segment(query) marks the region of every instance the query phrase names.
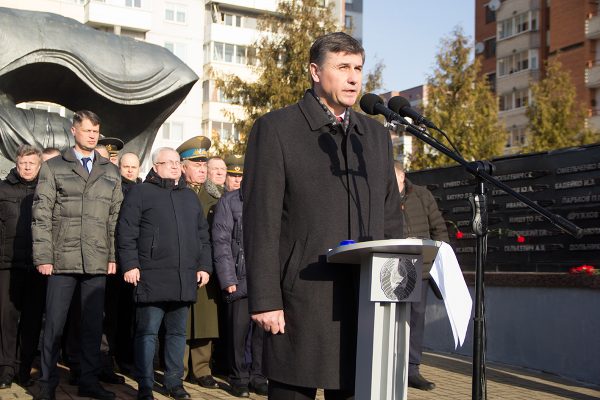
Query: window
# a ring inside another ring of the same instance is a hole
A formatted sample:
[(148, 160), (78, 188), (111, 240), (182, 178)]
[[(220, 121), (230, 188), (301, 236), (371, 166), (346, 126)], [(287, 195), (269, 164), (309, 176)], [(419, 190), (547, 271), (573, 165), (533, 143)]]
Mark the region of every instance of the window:
[(529, 11), (498, 22), (498, 36), (499, 40), (507, 38), (524, 32), (535, 31), (538, 29), (537, 25), (538, 15), (537, 11)]
[(519, 127), (514, 124), (509, 130), (508, 140), (507, 141), (506, 148), (515, 147), (520, 147), (526, 145), (526, 127), (522, 126)]
[(171, 42), (165, 42), (165, 43), (164, 47), (179, 58), (181, 60), (185, 62), (185, 61), (187, 57), (186, 50), (187, 52), (187, 47), (185, 43)]
[(214, 42), (213, 47), (213, 54), (212, 61), (229, 62), (244, 65), (257, 65), (256, 51), (255, 48), (238, 45), (224, 43), (218, 42)]
[(257, 29), (258, 24), (258, 20), (256, 19), (258, 18), (245, 16), (245, 17), (242, 18), (242, 26), (245, 28), (253, 29)]
[(179, 122), (165, 122), (162, 127), (162, 137), (164, 140), (181, 141), (183, 140), (183, 123)]
[(486, 5), (485, 10), (485, 22), (486, 24), (491, 23), (496, 21), (496, 12), (492, 10), (488, 7)]
[(348, 29), (352, 29), (353, 25), (353, 17), (351, 16), (346, 15), (345, 18), (345, 28)]
[(507, 93), (499, 96), (499, 111), (506, 111), (512, 109), (512, 93)]
[(209, 102), (210, 100), (210, 81), (207, 80), (202, 83), (203, 102)]
[(186, 23), (186, 6), (170, 3), (166, 3), (165, 14), (165, 20), (167, 21), (179, 23), (184, 24)]
[(125, 0), (125, 6), (128, 7), (141, 8), (141, 4), (142, 0)]
[(524, 89), (516, 90), (514, 94), (515, 104), (515, 108), (526, 107), (528, 104), (528, 89), (526, 88)]
[(514, 54), (510, 56), (499, 59), (498, 58), (497, 65), (498, 76), (502, 76), (530, 69), (538, 69), (537, 50), (530, 50)]
[(491, 38), (484, 41), (484, 57), (487, 59), (495, 56), (496, 52), (496, 38), (494, 37), (495, 38)]
[(222, 140), (235, 139), (239, 139), (239, 134), (235, 131), (233, 123), (228, 122), (212, 121), (212, 133), (219, 135), (220, 139)]
[(242, 16), (228, 13), (223, 13), (222, 11), (221, 15), (221, 19), (222, 23), (228, 26), (232, 26), (241, 27), (242, 25)]
[(491, 91), (494, 92), (496, 91), (496, 74), (494, 73), (489, 73), (491, 74), (487, 74), (486, 78)]

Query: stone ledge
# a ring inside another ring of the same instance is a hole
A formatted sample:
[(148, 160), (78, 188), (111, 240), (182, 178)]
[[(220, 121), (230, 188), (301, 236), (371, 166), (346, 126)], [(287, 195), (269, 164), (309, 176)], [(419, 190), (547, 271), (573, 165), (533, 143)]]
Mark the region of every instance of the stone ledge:
[[(600, 275), (575, 274), (561, 273), (542, 273), (538, 272), (534, 273), (524, 272), (525, 273), (511, 272), (485, 272), (484, 282), (486, 286), (523, 287), (537, 287), (560, 288), (576, 288), (600, 290)], [(475, 272), (463, 272), (465, 280), (468, 286), (475, 286)]]

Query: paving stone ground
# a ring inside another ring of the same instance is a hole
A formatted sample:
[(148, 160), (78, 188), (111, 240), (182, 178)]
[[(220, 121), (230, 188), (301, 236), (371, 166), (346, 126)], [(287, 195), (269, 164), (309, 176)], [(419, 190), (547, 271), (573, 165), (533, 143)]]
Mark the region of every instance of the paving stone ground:
[[(486, 371), (487, 379), (487, 399), (492, 400), (500, 399), (505, 400), (553, 400), (557, 399), (584, 400), (600, 399), (600, 387), (594, 386), (548, 374), (488, 362)], [(433, 399), (462, 400), (471, 398), (471, 381), (472, 365), (470, 359), (453, 355), (425, 352), (421, 369), (422, 374), (437, 385), (435, 390), (426, 392), (409, 388), (408, 400), (429, 400)], [(228, 400), (237, 398), (229, 395), (227, 383), (222, 379), (218, 379), (223, 389), (205, 389), (193, 384), (185, 383), (185, 387), (194, 399), (211, 400)], [(61, 384), (57, 391), (57, 400), (86, 399), (77, 396), (77, 388), (68, 384), (68, 371), (61, 367)], [(136, 400), (136, 383), (127, 376), (126, 385), (105, 385), (106, 388), (116, 393), (119, 400)], [(32, 394), (14, 383), (10, 389), (0, 390), (0, 400), (31, 399)], [(155, 399), (159, 400), (168, 399), (157, 385), (155, 389)], [(257, 400), (266, 398), (252, 393), (250, 398)], [(320, 390), (316, 399), (323, 400), (323, 394)]]

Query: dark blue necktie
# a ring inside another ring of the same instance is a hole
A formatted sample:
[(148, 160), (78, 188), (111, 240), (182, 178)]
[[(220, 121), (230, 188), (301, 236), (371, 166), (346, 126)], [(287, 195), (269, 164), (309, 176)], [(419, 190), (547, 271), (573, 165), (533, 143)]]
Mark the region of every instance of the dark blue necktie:
[(88, 162), (92, 161), (90, 157), (85, 157), (81, 159), (82, 164), (85, 169), (89, 174), (90, 170), (88, 167)]

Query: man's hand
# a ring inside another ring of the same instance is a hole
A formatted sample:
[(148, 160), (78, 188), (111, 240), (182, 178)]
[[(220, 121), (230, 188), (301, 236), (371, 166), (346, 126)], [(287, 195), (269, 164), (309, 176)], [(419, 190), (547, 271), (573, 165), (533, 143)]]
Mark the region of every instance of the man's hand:
[(251, 316), (253, 321), (259, 326), (267, 332), (269, 332), (272, 334), (285, 333), (285, 325), (284, 314), (283, 310), (275, 310), (266, 312), (254, 314)]
[(108, 265), (108, 270), (107, 274), (111, 275), (116, 273), (116, 263), (114, 262), (109, 262)]
[(206, 285), (209, 282), (210, 276), (207, 272), (203, 271), (197, 271), (197, 277), (198, 287), (202, 287)]
[(236, 292), (237, 288), (236, 289), (236, 285), (232, 285), (225, 288), (225, 291), (230, 294)]
[(128, 283), (132, 284), (136, 287), (140, 279), (140, 272), (139, 268), (134, 268), (124, 273), (124, 280)]
[(37, 268), (38, 272), (43, 275), (51, 275), (53, 270), (53, 264), (40, 264), (42, 265), (38, 265)]

